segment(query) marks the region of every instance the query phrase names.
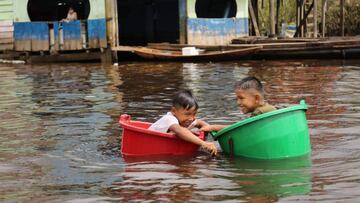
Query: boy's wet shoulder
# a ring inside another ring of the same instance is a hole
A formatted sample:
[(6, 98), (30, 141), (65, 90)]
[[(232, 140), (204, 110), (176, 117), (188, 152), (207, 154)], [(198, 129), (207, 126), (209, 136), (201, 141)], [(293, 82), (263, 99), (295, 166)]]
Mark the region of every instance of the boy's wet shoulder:
[(256, 108), (252, 114), (252, 116), (260, 115), (261, 114), (276, 110), (277, 109), (273, 106), (267, 103), (264, 104), (264, 105), (257, 108)]

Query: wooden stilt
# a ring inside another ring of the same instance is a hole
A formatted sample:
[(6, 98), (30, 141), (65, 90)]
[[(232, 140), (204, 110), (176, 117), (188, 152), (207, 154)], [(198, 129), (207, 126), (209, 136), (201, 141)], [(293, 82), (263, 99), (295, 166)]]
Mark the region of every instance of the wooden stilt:
[(325, 37), (326, 30), (324, 29), (326, 29), (325, 22), (325, 16), (327, 4), (327, 0), (323, 0), (322, 3), (322, 23), (321, 21), (322, 25), (322, 37)]
[(345, 24), (344, 20), (345, 22), (344, 18), (345, 14), (344, 3), (345, 5), (345, 0), (341, 0), (341, 6), (340, 4), (341, 13), (340, 18), (341, 16), (340, 22), (341, 20), (341, 36), (344, 36), (345, 35), (344, 30), (345, 25), (343, 24)]
[(300, 31), (300, 36), (303, 37), (304, 37), (304, 25), (301, 23), (304, 19), (304, 8), (305, 0), (300, 0), (300, 25), (299, 23)]
[(279, 25), (280, 27), (279, 23), (279, 19), (280, 5), (281, 4), (280, 0), (277, 0), (276, 5), (276, 18), (275, 31), (278, 36), (279, 34)]
[(270, 35), (273, 35), (271, 36), (275, 35), (275, 11), (274, 13), (275, 9), (275, 0), (270, 0), (270, 4), (269, 9), (270, 9), (269, 13), (270, 29)]
[(253, 7), (252, 0), (249, 0), (248, 4), (249, 8), (249, 9), (251, 20), (255, 33), (256, 36), (260, 36), (260, 34), (258, 26), (257, 21)]
[[(299, 28), (301, 28), (296, 30), (296, 31), (295, 35), (301, 32), (301, 31), (300, 29), (302, 29), (304, 26), (305, 28), (306, 22), (306, 20), (308, 16), (311, 12), (313, 8), (313, 4), (314, 6), (313, 2), (310, 7), (309, 8), (309, 9), (304, 15), (301, 21), (300, 22)], [(303, 33), (300, 35), (303, 36)]]
[(314, 6), (313, 10), (314, 8), (313, 13), (313, 24), (314, 22), (313, 26), (314, 34), (314, 38), (317, 38), (318, 32), (317, 16), (317, 0), (313, 0), (313, 6), (314, 4), (313, 8)]

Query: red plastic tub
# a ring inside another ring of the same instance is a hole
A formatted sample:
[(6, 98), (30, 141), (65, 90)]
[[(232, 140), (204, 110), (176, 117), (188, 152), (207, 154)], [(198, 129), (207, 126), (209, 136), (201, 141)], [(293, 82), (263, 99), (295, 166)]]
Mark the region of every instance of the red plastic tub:
[[(152, 123), (137, 121), (132, 121), (130, 115), (125, 114), (120, 116), (119, 123), (123, 129), (122, 136), (121, 151), (123, 156), (137, 156), (160, 155), (193, 155), (198, 151), (199, 147), (198, 145), (182, 140), (177, 137), (173, 134), (168, 133), (164, 133), (153, 131), (147, 129)], [(204, 132), (200, 132), (199, 137), (200, 139), (204, 140), (205, 138)]]

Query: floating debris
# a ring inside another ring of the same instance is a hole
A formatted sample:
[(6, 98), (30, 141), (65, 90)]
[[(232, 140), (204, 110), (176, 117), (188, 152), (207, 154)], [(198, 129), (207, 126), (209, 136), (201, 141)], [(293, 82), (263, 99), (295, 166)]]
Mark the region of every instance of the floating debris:
[(0, 59), (0, 63), (13, 64), (25, 64), (25, 61), (21, 60), (10, 60)]

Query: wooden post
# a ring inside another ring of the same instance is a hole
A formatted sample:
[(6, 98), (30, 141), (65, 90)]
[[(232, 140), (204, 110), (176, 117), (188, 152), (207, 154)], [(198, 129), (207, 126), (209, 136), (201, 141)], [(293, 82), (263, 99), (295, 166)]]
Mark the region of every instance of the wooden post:
[(300, 26), (299, 24), (300, 28), (300, 36), (303, 37), (304, 37), (304, 29), (305, 25), (301, 23), (304, 20), (305, 16), (304, 18), (305, 4), (305, 0), (301, 0), (300, 3)]
[(114, 16), (114, 12), (113, 7), (114, 9), (113, 3), (115, 3), (111, 0), (107, 0), (105, 1), (106, 17), (108, 19), (112, 19), (106, 21), (107, 36), (107, 40), (108, 40), (111, 47), (114, 47), (115, 45), (115, 36), (114, 38), (115, 30)]
[(257, 22), (254, 10), (252, 4), (252, 0), (249, 0), (248, 3), (249, 9), (251, 20), (256, 36), (260, 36), (260, 32), (259, 31)]
[(315, 24), (313, 24), (314, 28), (313, 26), (314, 32), (314, 38), (317, 38), (318, 31), (317, 18), (317, 0), (313, 0), (314, 9), (313, 12), (313, 19), (314, 19), (313, 23)]
[(259, 25), (259, 0), (255, 0), (255, 4), (253, 4), (253, 8), (255, 13), (256, 19), (257, 24)]
[(322, 3), (322, 37), (325, 37), (325, 32), (326, 34), (325, 28), (326, 30), (325, 21), (325, 16), (327, 4), (327, 0), (323, 0)]
[(279, 19), (280, 5), (280, 3), (281, 5), (280, 0), (277, 0), (276, 5), (276, 22), (275, 27), (276, 25), (275, 31), (278, 36), (279, 34)]
[[(301, 18), (300, 11), (301, 11), (300, 8), (301, 8), (300, 6), (301, 2), (300, 1), (302, 0), (296, 0), (296, 30), (299, 30), (300, 31), (301, 27), (300, 26), (301, 19), (300, 16)], [(300, 33), (299, 35), (300, 32), (297, 32), (296, 32), (295, 36), (298, 37), (300, 37)]]
[(345, 14), (344, 7), (345, 2), (344, 1), (346, 0), (341, 0), (341, 9), (340, 7), (341, 11), (341, 16), (340, 14), (341, 18), (340, 20), (341, 22), (341, 36), (344, 36), (345, 32), (344, 34), (344, 24), (345, 24), (344, 20), (345, 22), (344, 18)]
[(308, 17), (308, 16), (311, 12), (313, 8), (314, 4), (314, 2), (313, 2), (306, 13), (304, 13), (304, 15), (301, 21), (300, 20), (300, 24), (296, 31), (295, 35), (298, 35), (299, 34), (301, 30), (300, 30), (301, 28), (306, 26), (306, 21)]
[(117, 0), (114, 0), (114, 4), (115, 16), (115, 32), (116, 30), (115, 39), (116, 37), (115, 45), (118, 46), (120, 45), (119, 27), (118, 18), (118, 5)]
[(270, 35), (273, 35), (271, 36), (275, 35), (275, 15), (274, 10), (275, 12), (274, 6), (275, 8), (274, 1), (276, 0), (270, 0), (269, 13), (270, 29)]
[(187, 20), (188, 16), (187, 7), (187, 0), (180, 0), (179, 3), (179, 43), (182, 44), (186, 44), (187, 42)]

